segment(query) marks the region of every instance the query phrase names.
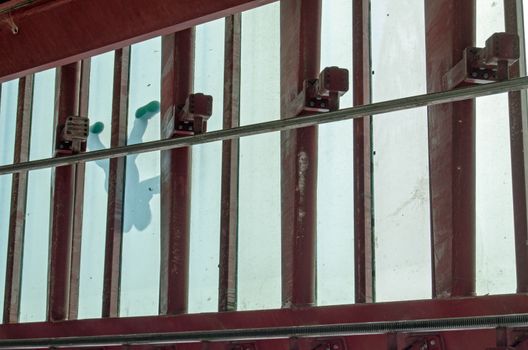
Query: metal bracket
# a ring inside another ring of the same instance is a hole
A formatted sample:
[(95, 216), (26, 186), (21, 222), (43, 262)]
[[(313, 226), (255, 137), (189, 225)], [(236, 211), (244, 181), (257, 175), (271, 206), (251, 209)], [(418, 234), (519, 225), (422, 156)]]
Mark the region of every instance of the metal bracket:
[(56, 144), (56, 154), (75, 154), (86, 151), (86, 143), (89, 132), (89, 118), (78, 116), (70, 116), (63, 125), (58, 126), (59, 131)]
[(199, 93), (189, 95), (184, 105), (180, 107), (180, 111), (176, 118), (174, 136), (190, 136), (200, 134), (206, 132), (207, 128), (207, 120), (211, 117), (212, 113), (213, 100), (212, 96)]
[(417, 335), (415, 336), (409, 336), (407, 342), (408, 345), (403, 350), (446, 350), (442, 336), (436, 335)]
[(319, 113), (339, 110), (339, 105), (340, 97), (346, 93), (349, 89), (349, 70), (333, 66), (325, 68), (320, 74), (318, 78), (305, 81), (303, 89), (291, 103), (291, 107), (287, 113), (290, 116), (294, 116), (310, 113)]
[(227, 349), (230, 350), (257, 350), (257, 346), (256, 343), (232, 343), (227, 346)]
[(484, 48), (472, 47), (466, 48), (463, 53), (463, 58), (443, 76), (443, 86), (445, 90), (450, 90), (455, 88), (472, 84), (485, 84), (493, 82), (507, 80), (510, 78), (509, 67), (518, 61), (520, 53), (519, 46), (519, 38), (517, 34), (503, 33), (494, 33), (491, 37), (486, 40), (486, 44)]
[(313, 345), (311, 348), (313, 350), (346, 350), (346, 343), (343, 338), (328, 338), (326, 339), (318, 339), (314, 340)]

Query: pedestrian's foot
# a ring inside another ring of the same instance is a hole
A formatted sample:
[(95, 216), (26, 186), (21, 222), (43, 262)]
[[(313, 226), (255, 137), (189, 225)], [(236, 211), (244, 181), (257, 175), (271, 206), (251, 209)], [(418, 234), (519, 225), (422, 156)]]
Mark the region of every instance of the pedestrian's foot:
[(95, 134), (100, 134), (104, 129), (104, 123), (102, 122), (96, 122), (90, 126), (90, 133)]
[(135, 117), (138, 119), (144, 119), (146, 120), (151, 118), (160, 112), (160, 103), (157, 101), (152, 101), (141, 107), (136, 110)]

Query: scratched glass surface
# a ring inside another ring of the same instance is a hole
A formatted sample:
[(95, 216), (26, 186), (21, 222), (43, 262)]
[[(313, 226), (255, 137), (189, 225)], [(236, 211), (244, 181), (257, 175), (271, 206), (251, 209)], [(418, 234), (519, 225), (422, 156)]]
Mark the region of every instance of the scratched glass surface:
[[(218, 276), (220, 219), (222, 142), (193, 146), (192, 153), (191, 227), (189, 281), (189, 312), (194, 313), (198, 312), (217, 311), (218, 307)], [(195, 64), (194, 91), (199, 92), (213, 96), (213, 114), (209, 120), (207, 127), (208, 131), (218, 130), (222, 128), (223, 110), (223, 96), (224, 82), (223, 78), (224, 62), (224, 52), (225, 20), (221, 19), (196, 27), (195, 42)]]
[[(506, 93), (477, 99), (476, 104), (476, 245), (476, 290), (478, 295), (493, 294), (514, 293), (516, 289), (513, 213), (509, 127), (508, 97)], [(505, 32), (503, 1), (489, 0), (478, 0), (477, 5), (477, 47), (484, 47), (486, 39), (495, 32)]]
[[(242, 138), (240, 142), (239, 218), (238, 306), (239, 310), (274, 308), (280, 307), (281, 303), (280, 182), (280, 133), (271, 133), (248, 138)], [(280, 72), (279, 33), (279, 3), (274, 3), (243, 13), (242, 24), (241, 124), (245, 125), (277, 119), (280, 113), (279, 76)]]
[[(319, 125), (318, 173), (317, 240), (317, 271), (318, 275), (317, 292), (318, 305), (354, 303), (354, 226), (353, 169), (353, 123), (351, 120), (336, 123)], [(321, 69), (330, 66), (337, 66), (349, 69), (350, 89), (340, 100), (340, 108), (352, 107), (352, 2), (348, 0), (323, 0), (322, 6)]]
[[(109, 160), (99, 160), (86, 163), (83, 211), (81, 262), (79, 289), (79, 305), (78, 318), (95, 318), (101, 316), (106, 228), (108, 187)], [(110, 147), (112, 108), (114, 57), (114, 51), (91, 58), (88, 116), (90, 120), (91, 127), (86, 150), (91, 151)]]
[[(20, 322), (43, 321), (46, 317), (48, 258), (51, 194), (51, 169), (42, 169), (29, 172), (28, 183), (24, 245), (23, 266), (21, 289)], [(55, 80), (55, 68), (35, 74), (30, 146), (30, 160), (53, 157)]]
[[(426, 107), (379, 115), (373, 117), (374, 197), (376, 292), (376, 301), (384, 301), (431, 298), (431, 267), (427, 122)], [(424, 4), (422, 0), (399, 1), (385, 0), (376, 0), (371, 2), (372, 8), (372, 68), (373, 98), (375, 102), (426, 93), (425, 40)], [(412, 287), (406, 281), (413, 280)]]
[[(127, 157), (125, 191), (123, 246), (121, 277), (120, 316), (151, 315), (158, 314), (160, 262), (160, 180), (160, 152), (151, 152)], [(160, 113), (150, 112), (151, 108), (141, 108), (148, 105), (152, 106), (151, 101), (160, 101), (161, 51), (161, 38), (159, 37), (132, 46), (131, 53), (128, 131), (128, 145), (160, 139)]]
[[(13, 163), (17, 110), (18, 88), (18, 80), (12, 80), (1, 85), (0, 90), (0, 165), (5, 165)], [(0, 178), (0, 297), (2, 301), (4, 297), (5, 277), (5, 273), (7, 254), (7, 247), (10, 217), (11, 195), (12, 175), (2, 175)]]

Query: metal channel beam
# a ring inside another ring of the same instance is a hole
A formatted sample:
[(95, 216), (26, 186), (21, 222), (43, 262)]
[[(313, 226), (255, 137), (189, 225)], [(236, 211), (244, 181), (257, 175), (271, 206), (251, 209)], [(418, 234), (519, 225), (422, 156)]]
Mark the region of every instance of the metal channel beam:
[[(475, 293), (475, 116), (474, 99), (455, 103), (429, 107), (428, 112), (431, 219), (432, 265), (433, 275), (433, 297), (469, 296)], [(442, 79), (445, 73), (450, 69), (462, 58), (463, 50), (474, 45), (475, 39), (475, 0), (460, 1), (454, 0), (425, 1), (427, 89), (429, 93), (443, 91)]]
[[(512, 171), (512, 185), (514, 220), (516, 261), (517, 292), (522, 293), (528, 292), (528, 244), (528, 209), (527, 205), (528, 185), (528, 171), (526, 167), (528, 163), (528, 130), (527, 107), (527, 94), (523, 91), (509, 92), (510, 140)], [(524, 31), (521, 0), (504, 0), (505, 25), (506, 31), (520, 36), (521, 50), (521, 59), (509, 70), (513, 77), (526, 76), (526, 65)]]
[[(20, 307), (23, 254), (25, 220), (27, 199), (28, 173), (26, 172), (13, 174), (12, 183), (11, 203), (9, 227), (9, 234), (7, 246), (7, 261), (6, 266), (3, 323), (16, 323), (19, 321)], [(14, 162), (17, 163), (29, 161), (29, 153), (33, 96), (34, 76), (30, 75), (19, 80), (17, 115), (15, 135), (15, 143)]]
[[(51, 220), (51, 234), (50, 245), (48, 287), (48, 299), (47, 320), (52, 321), (68, 320), (69, 315), (71, 279), (71, 273), (75, 190), (76, 171), (77, 165), (73, 164), (57, 167), (54, 172), (53, 177)], [(57, 69), (56, 99), (55, 112), (55, 126), (64, 124), (69, 116), (78, 115), (81, 63), (77, 62)], [(60, 138), (60, 130), (56, 126), (55, 142)]]
[[(316, 126), (286, 131), (281, 134), (281, 171), (282, 275), (282, 307), (303, 307), (316, 305), (316, 236), (317, 180), (317, 165), (318, 131)], [(318, 78), (320, 66), (321, 0), (282, 0), (280, 6), (281, 40), (281, 119), (289, 119), (297, 116), (288, 114), (294, 100), (303, 90), (305, 80)]]
[[(75, 185), (73, 211), (72, 253), (71, 258), (70, 285), (69, 306), (69, 314), (68, 319), (76, 319), (78, 314), (80, 273), (81, 264), (82, 229), (83, 223), (84, 190), (85, 184), (85, 162), (77, 163), (75, 178)], [(87, 116), (88, 112), (90, 73), (91, 61), (88, 59), (81, 62), (80, 72), (79, 105), (78, 114), (81, 116)]]
[[(170, 341), (229, 339), (244, 337), (266, 338), (273, 337), (287, 337), (293, 334), (299, 336), (327, 332), (337, 334), (357, 334), (385, 332), (391, 330), (403, 332), (411, 327), (430, 330), (451, 327), (459, 329), (472, 329), (482, 327), (492, 328), (498, 324), (510, 324), (514, 322), (526, 322), (528, 310), (528, 295), (502, 295), (497, 296), (428, 300), (306, 308), (217, 313), (187, 314), (168, 316), (158, 316), (84, 320), (0, 325), (0, 346), (6, 346), (16, 340), (27, 341), (54, 338), (57, 343), (68, 342), (68, 337), (80, 337), (87, 341), (86, 337), (99, 337), (89, 339), (93, 344), (98, 343), (112, 344), (108, 339), (114, 339), (113, 344), (141, 340), (154, 339)], [(503, 319), (489, 316), (506, 316), (514, 314), (523, 314), (523, 316)], [(453, 319), (447, 326), (444, 319)], [(335, 325), (348, 325), (343, 328)], [(482, 317), (486, 319), (470, 320)], [(415, 320), (431, 320), (422, 322)]]
[[(192, 151), (190, 147), (162, 151), (161, 156), (161, 265), (160, 288), (160, 314), (173, 314), (186, 313), (188, 306), (188, 293), (190, 234), (191, 166)], [(194, 28), (162, 37), (161, 137), (163, 139), (172, 139), (174, 135), (177, 113), (182, 106), (193, 89), (194, 65)]]
[[(235, 311), (237, 307), (237, 275), (238, 227), (239, 162), (239, 139), (223, 141), (222, 156), (221, 212), (220, 221), (219, 284), (219, 311)], [(225, 29), (224, 89), (224, 100), (223, 129), (237, 128), (240, 124), (240, 96), (241, 62), (241, 14), (236, 14), (226, 18)]]
[[(160, 35), (172, 33), (189, 28), (195, 25), (223, 17), (269, 3), (275, 0), (191, 0), (184, 3), (164, 0), (112, 0), (56, 0), (44, 2), (40, 5), (21, 9), (2, 16), (18, 26), (18, 31), (15, 35), (7, 24), (0, 31), (0, 56), (2, 60), (0, 67), (0, 82), (6, 81), (48, 68), (71, 63), (105, 52), (127, 46)], [(26, 51), (31, 47), (31, 55)]]
[[(354, 153), (353, 157), (354, 165), (354, 239), (355, 245), (354, 249), (355, 283), (355, 301), (358, 303), (373, 302), (375, 294), (374, 287), (374, 278), (373, 261), (374, 257), (373, 240), (373, 230), (372, 221), (373, 217), (372, 174), (372, 121), (370, 115), (360, 119), (355, 119), (353, 135), (354, 141)], [(370, 0), (365, 0), (353, 1), (353, 83), (354, 91), (353, 98), (354, 106), (371, 104), (371, 76), (370, 21)]]
[[(121, 267), (124, 199), (126, 163), (126, 157), (110, 159), (109, 169), (106, 234), (103, 290), (102, 317), (119, 317), (120, 278)], [(127, 139), (128, 100), (130, 57), (130, 47), (115, 50), (114, 67), (111, 138), (111, 147), (121, 147), (126, 145)]]
[[(51, 158), (8, 165), (0, 166), (0, 175), (38, 169), (53, 167), (85, 161), (90, 161), (102, 159), (123, 157), (132, 154), (173, 149), (249, 136), (294, 129), (346, 120), (362, 118), (369, 115), (382, 114), (414, 108), (437, 105), (456, 102), (474, 98), (513, 91), (528, 89), (528, 78), (524, 77), (506, 81), (454, 90), (408, 97), (349, 108), (342, 109), (338, 111), (278, 120), (209, 132), (194, 136), (160, 140), (125, 146), (117, 147), (70, 156), (58, 158)], [(443, 118), (440, 114), (437, 118)]]

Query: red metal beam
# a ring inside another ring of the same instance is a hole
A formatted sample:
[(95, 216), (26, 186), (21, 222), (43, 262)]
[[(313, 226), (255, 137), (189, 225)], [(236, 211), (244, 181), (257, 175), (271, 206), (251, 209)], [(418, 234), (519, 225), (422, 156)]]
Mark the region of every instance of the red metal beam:
[[(281, 132), (281, 159), (282, 253), (282, 307), (302, 307), (316, 305), (316, 249), (317, 165), (317, 126)], [(321, 0), (282, 0), (280, 6), (281, 40), (281, 119), (296, 117), (289, 114), (293, 101), (303, 89), (305, 80), (318, 78), (320, 68)]]
[[(83, 216), (85, 177), (85, 163), (78, 163), (76, 170), (73, 225), (72, 247), (71, 266), (69, 306), (69, 314), (68, 319), (76, 319), (78, 314), (80, 274)], [(78, 114), (81, 116), (88, 116), (88, 107), (90, 75), (90, 58), (81, 62), (79, 98), (79, 110)]]
[[(371, 130), (372, 126), (371, 117), (354, 120), (354, 204), (355, 208), (354, 212), (355, 272), (355, 300), (357, 303), (374, 302), (374, 297), (373, 259), (374, 255), (372, 236), (372, 153)], [(353, 68), (354, 106), (363, 105), (371, 103), (370, 25), (370, 0), (365, 0), (353, 1)]]
[[(124, 47), (160, 35), (173, 33), (206, 22), (269, 3), (275, 0), (191, 0), (184, 2), (161, 0), (111, 0), (56, 0), (13, 12), (11, 16), (13, 21), (19, 29), (18, 34), (14, 35), (8, 25), (0, 28), (0, 82), (6, 81), (48, 68), (75, 62), (97, 54)], [(31, 54), (28, 54), (27, 48), (31, 48)]]
[(528, 295), (501, 295), (494, 296), (397, 302), (347, 305), (296, 309), (288, 309), (191, 314), (178, 315), (77, 320), (58, 322), (49, 322), (10, 324), (0, 325), (0, 339), (24, 339), (54, 337), (112, 335), (221, 330), (230, 330), (254, 328), (290, 327), (304, 325), (330, 325), (337, 324), (424, 319), (452, 318), (473, 316), (502, 315), (521, 313), (528, 313)]
[[(27, 195), (28, 175), (27, 171), (22, 173), (13, 174), (11, 198), (11, 203), (8, 244), (7, 247), (7, 255), (3, 321), (5, 323), (15, 323), (19, 321), (21, 290), (24, 233)], [(29, 151), (33, 94), (34, 76), (30, 75), (19, 80), (18, 98), (17, 117), (15, 135), (15, 140), (14, 163), (24, 162), (29, 160)]]
[[(525, 158), (528, 152), (524, 150), (527, 146), (525, 138), (527, 126), (525, 119), (527, 105), (526, 96), (526, 92), (512, 92), (508, 93), (509, 101), (510, 135), (510, 141), (512, 172), (512, 188), (514, 220), (515, 240), (516, 262), (517, 292), (522, 293), (528, 292), (528, 246), (526, 243), (528, 240), (527, 183), (527, 173), (526, 168), (527, 162)], [(522, 17), (522, 5), (520, 1), (514, 0), (504, 0), (505, 27), (507, 32), (520, 35), (522, 41), (524, 32)], [(511, 77), (519, 77), (521, 73), (520, 61), (525, 65), (525, 58), (519, 61), (510, 68), (510, 73)], [(522, 76), (526, 73), (522, 71)]]
[[(237, 307), (237, 264), (238, 230), (238, 209), (239, 139), (223, 141), (222, 158), (221, 218), (219, 278), (219, 311), (234, 311)], [(236, 14), (226, 18), (225, 31), (224, 89), (224, 117), (223, 125), (224, 129), (240, 126), (240, 97), (241, 61), (241, 14)]]
[[(192, 152), (190, 147), (161, 152), (161, 264), (160, 287), (160, 314), (173, 314), (186, 313), (188, 305), (188, 287), (190, 230), (191, 160)], [(161, 128), (161, 138), (174, 138), (176, 115), (193, 89), (194, 63), (194, 28), (162, 37)]]
[[(71, 279), (71, 267), (75, 189), (76, 165), (69, 165), (56, 168), (53, 176), (50, 253), (49, 260), (48, 293), (48, 303), (47, 320), (56, 321), (68, 319), (69, 315)], [(55, 126), (64, 124), (69, 116), (78, 115), (79, 103), (80, 77), (80, 63), (74, 63), (57, 69), (57, 76), (55, 116)], [(56, 128), (55, 142), (60, 138), (60, 129)]]
[[(432, 246), (433, 297), (466, 296), (474, 294), (475, 290), (475, 125), (474, 100), (460, 102), (429, 107), (429, 156)], [(427, 92), (443, 91), (442, 79), (445, 73), (455, 65), (462, 57), (463, 50), (475, 44), (475, 0), (460, 1), (456, 0), (425, 1), (426, 46), (427, 66)]]
[[(109, 169), (106, 235), (103, 292), (102, 317), (119, 317), (120, 280), (122, 248), (123, 220), (126, 161), (126, 157), (109, 159)], [(130, 55), (130, 48), (126, 47), (115, 51), (113, 86), (111, 141), (111, 147), (126, 146), (127, 138), (128, 102)]]

